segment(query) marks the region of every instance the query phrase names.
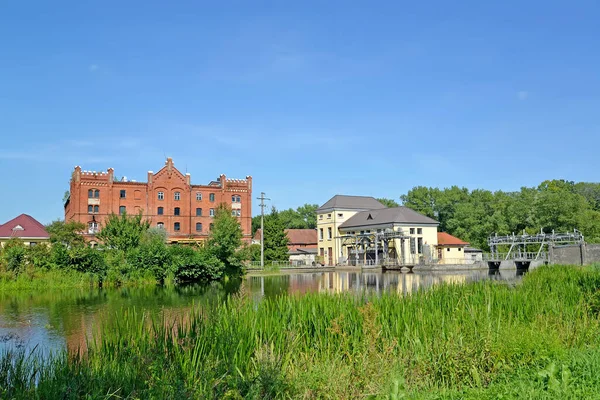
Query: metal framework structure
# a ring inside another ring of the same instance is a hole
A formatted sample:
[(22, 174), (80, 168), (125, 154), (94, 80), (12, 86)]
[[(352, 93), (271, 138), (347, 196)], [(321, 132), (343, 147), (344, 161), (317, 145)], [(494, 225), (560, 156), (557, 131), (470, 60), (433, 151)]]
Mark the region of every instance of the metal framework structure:
[[(340, 239), (341, 247), (350, 247), (353, 249), (349, 252), (354, 255), (354, 260), (357, 264), (365, 261), (359, 259), (359, 254), (365, 255), (368, 249), (373, 249), (375, 254), (374, 265), (387, 264), (398, 264), (398, 253), (393, 260), (390, 257), (390, 250), (395, 249), (394, 240), (400, 239), (400, 263), (404, 263), (404, 240), (409, 240), (410, 236), (406, 235), (403, 230), (395, 231), (387, 228), (385, 231), (368, 233), (348, 234), (335, 237)], [(379, 250), (382, 249), (383, 259), (379, 259)], [(348, 259), (350, 262), (350, 253)]]
[[(543, 250), (550, 245), (556, 246), (565, 245), (584, 244), (584, 237), (576, 228), (573, 232), (561, 233), (555, 233), (554, 230), (550, 233), (544, 233), (542, 229), (539, 234), (530, 235), (524, 232), (520, 236), (515, 234), (503, 236), (493, 235), (488, 238), (488, 243), (491, 252), (490, 257), (493, 260), (507, 260), (511, 259), (518, 260), (536, 260), (545, 259), (547, 255)], [(508, 253), (498, 253), (498, 246), (509, 246)], [(536, 251), (532, 252), (526, 250), (529, 245), (539, 246)]]

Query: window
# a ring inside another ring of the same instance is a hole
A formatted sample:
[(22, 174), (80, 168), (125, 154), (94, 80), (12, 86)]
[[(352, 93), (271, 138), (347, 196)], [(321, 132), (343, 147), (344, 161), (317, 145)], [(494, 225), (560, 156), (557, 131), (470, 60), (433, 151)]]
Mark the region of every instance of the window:
[(450, 248), (445, 249), (448, 251), (446, 252), (450, 252)]
[(180, 199), (180, 192), (175, 192), (174, 195), (174, 200), (179, 201)]
[(164, 192), (160, 191), (159, 193), (158, 191), (158, 197), (157, 195), (158, 200), (164, 200)]
[(120, 190), (120, 198), (126, 198), (126, 190)]
[(209, 196), (209, 200), (210, 202), (214, 202), (215, 200), (215, 195), (214, 193), (210, 193)]
[(126, 206), (120, 206), (119, 209), (119, 213), (122, 215), (126, 213)]
[(417, 228), (417, 234), (422, 234), (422, 228)]
[(416, 253), (415, 238), (410, 238), (410, 252), (411, 254), (415, 254)]
[(417, 237), (417, 250), (418, 254), (422, 254), (423, 252), (423, 238), (419, 237), (418, 239)]
[(88, 232), (89, 234), (93, 234), (98, 232), (98, 223), (94, 221), (88, 223)]
[(237, 195), (232, 195), (232, 203), (241, 203), (241, 196)]
[(209, 230), (212, 231), (214, 227), (214, 225), (212, 222), (209, 226)]
[(89, 189), (88, 192), (88, 198), (99, 198), (99, 190), (97, 189)]
[(462, 250), (462, 248), (458, 248), (458, 251), (461, 252)]
[(202, 232), (202, 223), (198, 222), (196, 224), (196, 231), (198, 232)]
[(91, 213), (89, 214), (93, 213), (93, 207), (92, 205), (88, 205), (88, 213)]
[(234, 196), (236, 195), (232, 196), (232, 203), (235, 203), (237, 200), (236, 196)]
[(164, 223), (162, 222), (158, 222), (157, 224), (157, 228), (164, 229)]
[(337, 216), (339, 218), (343, 218), (343, 213), (338, 213)]
[(196, 216), (202, 216), (202, 208), (196, 208)]
[(415, 228), (410, 228), (410, 232), (411, 236), (413, 234), (415, 234)]
[(323, 220), (323, 215), (319, 215), (319, 220)]
[(94, 191), (94, 198), (99, 198), (99, 190), (97, 189), (95, 190)]
[(179, 216), (180, 214), (180, 209), (179, 207), (175, 207), (174, 210), (174, 214), (175, 216)]
[(96, 205), (95, 204), (93, 212), (97, 214), (98, 212), (99, 214), (99, 207), (100, 206)]
[(332, 238), (332, 228), (330, 227), (328, 227), (328, 239), (331, 240)]
[(158, 207), (157, 210), (157, 215), (163, 215), (164, 213), (164, 208), (162, 207)]
[(202, 194), (201, 192), (197, 192), (196, 195), (196, 199), (197, 201), (201, 201), (202, 199)]
[(88, 198), (93, 198), (94, 193), (93, 189), (89, 189), (88, 192)]
[(174, 225), (174, 231), (180, 231), (180, 224), (179, 222), (175, 222)]
[(235, 217), (236, 215), (237, 217), (241, 216), (241, 210), (237, 209), (239, 210), (232, 210), (231, 215)]
[(328, 214), (327, 217), (327, 219), (331, 219), (331, 214)]
[(320, 228), (319, 231), (319, 239), (322, 240), (323, 240), (323, 228)]
[(210, 217), (214, 217), (215, 215), (215, 211), (212, 207), (209, 211), (209, 213)]

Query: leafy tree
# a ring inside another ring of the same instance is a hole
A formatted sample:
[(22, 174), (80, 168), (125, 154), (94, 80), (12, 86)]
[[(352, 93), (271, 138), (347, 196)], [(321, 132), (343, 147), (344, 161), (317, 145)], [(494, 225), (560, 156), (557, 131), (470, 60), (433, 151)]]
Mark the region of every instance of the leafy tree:
[(5, 269), (17, 275), (23, 271), (26, 265), (27, 249), (21, 239), (13, 238), (8, 241), (1, 250), (0, 262)]
[(163, 229), (151, 228), (145, 232), (138, 247), (129, 251), (127, 255), (128, 260), (135, 269), (142, 270), (150, 270), (157, 281), (162, 284), (170, 270), (172, 263), (172, 259), (171, 254), (165, 242), (165, 234)]
[(207, 243), (211, 252), (215, 255), (217, 259), (223, 262), (228, 273), (233, 275), (242, 273), (243, 267), (242, 253), (238, 251), (242, 246), (242, 240), (243, 234), (238, 219), (231, 215), (231, 210), (227, 205), (221, 204), (216, 210), (212, 229)]
[(284, 261), (288, 260), (288, 247), (287, 247), (289, 240), (285, 231), (285, 227), (276, 209), (273, 207), (270, 215), (265, 217), (264, 232), (264, 255), (265, 261)]
[(399, 207), (399, 203), (392, 199), (386, 198), (377, 198), (377, 202), (378, 201), (384, 205), (389, 208), (392, 208)]
[(194, 250), (192, 247), (175, 245), (170, 248), (175, 278), (180, 282), (199, 281), (210, 281), (222, 278), (226, 266), (224, 262), (218, 258), (210, 248), (204, 246)]
[(107, 247), (124, 251), (126, 252), (138, 246), (144, 234), (150, 228), (150, 222), (142, 219), (142, 215), (128, 216), (127, 214), (119, 215), (111, 214), (106, 223), (97, 236)]
[(69, 250), (69, 267), (79, 272), (95, 274), (101, 282), (106, 272), (107, 268), (106, 262), (99, 250), (88, 247), (76, 247)]
[[(52, 260), (51, 251), (51, 247), (44, 244), (34, 246), (27, 248), (27, 259), (29, 264), (35, 268), (48, 270), (54, 267)], [(58, 247), (63, 247), (61, 246), (55, 246)]]
[(85, 225), (79, 222), (73, 221), (66, 222), (62, 220), (56, 220), (45, 227), (50, 237), (50, 242), (53, 244), (61, 244), (67, 247), (79, 246), (85, 244), (85, 240), (81, 234), (85, 229)]
[[(287, 229), (315, 229), (317, 225), (317, 220), (316, 211), (319, 205), (315, 204), (305, 204), (294, 210), (291, 208), (283, 211), (279, 211), (279, 216), (286, 230)], [(252, 218), (252, 234), (254, 235), (259, 228), (260, 230), (260, 215), (259, 215)]]

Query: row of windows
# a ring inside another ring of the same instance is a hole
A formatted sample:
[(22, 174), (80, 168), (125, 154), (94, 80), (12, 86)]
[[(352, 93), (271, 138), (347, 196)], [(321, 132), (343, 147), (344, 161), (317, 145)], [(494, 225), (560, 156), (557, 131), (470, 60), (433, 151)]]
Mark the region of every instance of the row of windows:
[[(202, 232), (203, 230), (203, 224), (199, 222), (195, 224), (196, 232)], [(181, 230), (181, 225), (179, 222), (175, 222), (173, 226), (173, 230), (177, 232)], [(164, 229), (164, 223), (162, 222), (158, 222), (157, 225), (158, 228)], [(214, 226), (215, 225), (211, 223), (209, 226), (209, 230), (213, 231), (212, 230)]]
[[(98, 213), (98, 206), (93, 206), (93, 210), (91, 205), (89, 206), (88, 207), (88, 212), (92, 214), (92, 209), (94, 213)], [(179, 207), (175, 207), (174, 210), (174, 216), (180, 216), (181, 214), (181, 210)], [(158, 207), (157, 210), (157, 215), (164, 215), (164, 208), (162, 207)], [(120, 206), (119, 209), (119, 213), (122, 214), (126, 213), (126, 206)], [(202, 210), (202, 208), (196, 208), (196, 216), (201, 216), (203, 215)], [(215, 211), (212, 207), (209, 211), (209, 215), (212, 217), (216, 216), (215, 215)], [(241, 210), (237, 210), (238, 212)]]
[[(99, 198), (99, 189), (88, 189), (88, 198)], [(174, 200), (178, 201), (181, 200), (181, 192), (174, 192)], [(241, 197), (235, 195), (231, 197), (233, 202), (241, 203)], [(120, 198), (125, 199), (127, 194), (126, 190), (120, 190)], [(164, 200), (164, 192), (160, 191), (157, 195), (158, 200)], [(196, 194), (196, 201), (202, 201), (202, 193), (198, 192)], [(215, 200), (215, 194), (210, 192), (209, 197), (209, 201), (214, 202)]]
[[(337, 213), (337, 217), (339, 218), (343, 218), (344, 214), (342, 213)], [(332, 214), (330, 213), (328, 214), (327, 215), (327, 219), (331, 219), (332, 218)], [(323, 214), (320, 214), (319, 216), (319, 220), (323, 220)]]
[[(327, 227), (328, 233), (328, 240), (331, 240), (332, 238), (332, 229), (330, 226), (328, 229)], [(323, 240), (323, 235), (324, 231), (323, 228), (320, 228), (319, 231), (319, 239), (322, 240)]]

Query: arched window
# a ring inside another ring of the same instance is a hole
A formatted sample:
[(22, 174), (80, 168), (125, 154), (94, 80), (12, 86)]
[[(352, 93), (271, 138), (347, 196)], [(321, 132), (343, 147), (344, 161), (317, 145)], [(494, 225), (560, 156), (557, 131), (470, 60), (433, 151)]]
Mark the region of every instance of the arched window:
[(164, 229), (164, 223), (162, 222), (158, 222), (157, 224), (157, 228)]
[(237, 195), (236, 197), (236, 201), (239, 203), (241, 203), (241, 196)]
[(179, 207), (175, 207), (174, 210), (174, 214), (175, 216), (179, 216), (180, 214), (180, 209)]
[(196, 216), (202, 216), (202, 208), (196, 208)]
[(236, 201), (236, 197), (234, 194), (232, 197), (232, 201), (234, 204), (237, 200)]
[(196, 224), (196, 231), (198, 232), (202, 232), (202, 223), (198, 222)]
[(214, 202), (215, 200), (215, 195), (214, 193), (210, 193), (209, 196), (209, 201)]
[(180, 231), (180, 224), (179, 222), (175, 222), (174, 225), (174, 231)]
[(158, 207), (157, 210), (157, 215), (162, 215), (164, 214), (164, 210), (163, 207)]
[(88, 192), (88, 198), (93, 198), (94, 194), (94, 193), (93, 189), (89, 189)]
[(100, 190), (96, 189), (94, 191), (94, 198), (99, 198), (99, 191)]
[(88, 213), (91, 213), (89, 214), (93, 213), (93, 207), (92, 205), (88, 205)]
[(99, 207), (100, 206), (96, 205), (95, 204), (93, 212), (97, 214), (98, 212), (99, 214)]

